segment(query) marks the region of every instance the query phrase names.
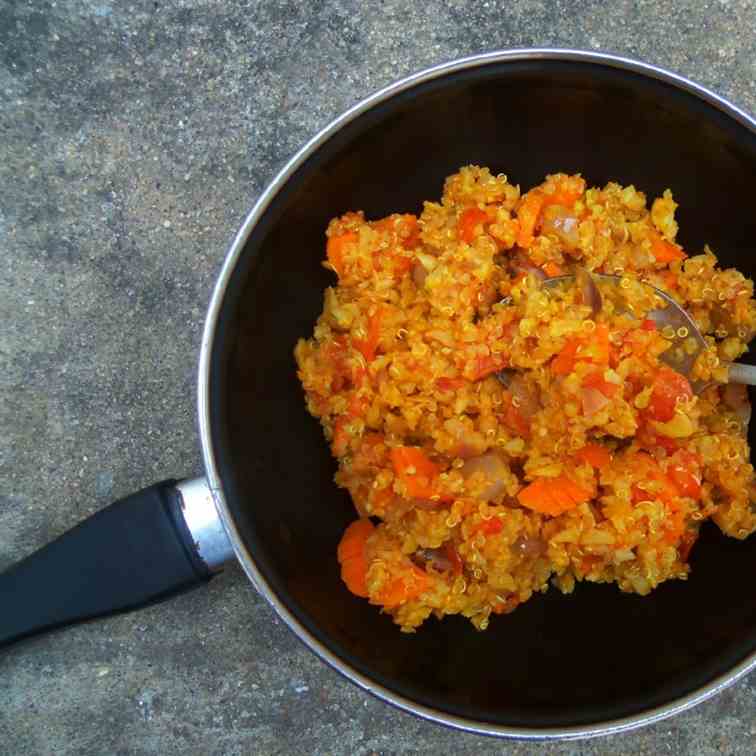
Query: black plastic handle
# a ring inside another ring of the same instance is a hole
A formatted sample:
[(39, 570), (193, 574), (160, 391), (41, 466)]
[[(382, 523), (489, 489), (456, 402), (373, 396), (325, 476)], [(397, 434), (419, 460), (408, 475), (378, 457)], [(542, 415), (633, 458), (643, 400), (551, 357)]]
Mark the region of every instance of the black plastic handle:
[(198, 554), (181, 512), (181, 503), (173, 481), (165, 481), (120, 500), (94, 515), (46, 546), (0, 574), (0, 647), (46, 630), (151, 604), (208, 581), (213, 575)]

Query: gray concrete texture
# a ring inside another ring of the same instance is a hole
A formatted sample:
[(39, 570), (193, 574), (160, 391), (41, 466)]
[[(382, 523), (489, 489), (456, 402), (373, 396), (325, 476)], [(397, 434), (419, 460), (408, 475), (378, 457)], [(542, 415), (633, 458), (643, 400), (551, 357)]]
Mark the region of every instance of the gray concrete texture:
[[(155, 2), (0, 0), (0, 411), (0, 570), (118, 497), (166, 476), (200, 474), (194, 384), (203, 313), (226, 248), (246, 211), (280, 165), (316, 130), (371, 91), (422, 67), (471, 53), (514, 46), (567, 46), (623, 53), (680, 71), (756, 112), (756, 6), (747, 0), (600, 2), (596, 0), (511, 0), (507, 2), (283, 0), (162, 0)], [(400, 713), (355, 689), (311, 655), (279, 621), (238, 570), (232, 567), (208, 588), (153, 608), (57, 633), (11, 650), (0, 657), (0, 752), (7, 754), (367, 754), (372, 753), (753, 754), (756, 680), (753, 675), (697, 709), (638, 732), (595, 741), (537, 746), (459, 734)]]

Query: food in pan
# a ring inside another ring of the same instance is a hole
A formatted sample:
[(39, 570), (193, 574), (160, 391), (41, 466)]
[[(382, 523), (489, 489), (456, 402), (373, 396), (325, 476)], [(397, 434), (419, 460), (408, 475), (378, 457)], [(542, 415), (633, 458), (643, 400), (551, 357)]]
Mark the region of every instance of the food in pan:
[[(728, 536), (744, 539), (756, 529), (754, 478), (747, 440), (750, 406), (745, 387), (727, 383), (728, 365), (744, 352), (756, 329), (753, 283), (734, 269), (722, 270), (708, 247), (696, 255), (677, 244), (676, 204), (669, 190), (649, 204), (642, 191), (614, 183), (591, 189), (580, 175), (554, 174), (524, 194), (504, 176), (469, 165), (446, 180), (441, 202), (425, 202), (421, 215), (396, 214), (371, 222), (360, 212), (349, 212), (327, 225), (326, 263), (338, 280), (325, 291), (324, 308), (311, 338), (298, 341), (295, 356), (309, 411), (320, 421), (338, 464), (336, 483), (349, 491), (357, 513), (336, 549), (343, 581), (351, 592), (384, 609), (404, 631), (412, 631), (431, 615), (463, 614), (481, 631), (497, 614), (506, 614), (551, 585), (569, 594), (580, 581), (616, 583), (621, 590), (645, 595), (664, 580), (687, 578), (689, 557), (703, 522), (710, 519)], [(693, 316), (707, 342), (688, 377), (669, 367), (663, 358), (673, 342), (685, 348), (685, 334), (667, 332), (647, 316), (659, 301), (645, 281), (668, 293)], [(573, 285), (548, 286), (547, 278), (574, 275)], [(610, 287), (592, 272), (619, 276), (619, 284)]]

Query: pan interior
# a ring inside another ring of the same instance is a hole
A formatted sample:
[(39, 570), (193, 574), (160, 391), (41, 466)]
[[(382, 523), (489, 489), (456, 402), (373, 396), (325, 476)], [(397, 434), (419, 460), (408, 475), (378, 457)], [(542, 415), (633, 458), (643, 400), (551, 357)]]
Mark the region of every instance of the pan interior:
[(214, 345), (211, 373), (212, 438), (229, 506), (246, 547), (272, 589), (302, 625), (339, 658), (388, 689), (446, 713), (482, 722), (524, 727), (577, 726), (632, 715), (687, 695), (756, 649), (756, 583), (749, 578), (756, 563), (756, 539), (742, 543), (722, 536), (709, 525), (692, 553), (692, 575), (687, 581), (667, 583), (645, 598), (623, 594), (614, 586), (580, 585), (570, 597), (554, 591), (534, 598), (480, 634), (464, 619), (429, 620), (415, 635), (404, 635), (374, 607), (349, 595), (341, 583), (334, 550), (344, 527), (355, 515), (347, 495), (332, 482), (335, 467), (318, 423), (306, 413), (292, 355), (297, 337), (310, 335), (332, 276), (319, 265), (324, 255), (324, 229), (331, 216), (362, 208), (371, 219), (392, 212), (420, 212), (422, 200), (439, 198), (444, 177), (470, 162), (485, 165), (527, 188), (551, 171), (581, 172), (591, 186), (613, 180), (642, 189), (651, 198), (670, 186), (679, 204), (680, 242), (693, 254), (709, 242), (725, 266), (736, 266), (748, 276), (756, 275), (756, 220), (751, 193), (756, 173), (756, 135), (696, 97), (660, 81), (595, 63), (542, 60), (490, 64), (419, 84), (351, 121), (298, 168), (252, 230), (226, 293)]

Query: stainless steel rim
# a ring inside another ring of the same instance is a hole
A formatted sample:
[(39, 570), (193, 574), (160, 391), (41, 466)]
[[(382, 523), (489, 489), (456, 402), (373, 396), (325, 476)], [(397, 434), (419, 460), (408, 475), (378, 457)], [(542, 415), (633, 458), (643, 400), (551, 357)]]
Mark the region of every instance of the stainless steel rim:
[(728, 672), (688, 695), (666, 704), (632, 716), (581, 726), (542, 728), (513, 727), (457, 717), (417, 703), (382, 686), (353, 669), (317, 640), (292, 614), (269, 587), (243, 543), (227, 505), (211, 439), (209, 386), (211, 358), (214, 336), (225, 293), (249, 234), (276, 195), (302, 163), (341, 128), (365, 112), (401, 92), (419, 84), (456, 72), (502, 62), (528, 60), (558, 60), (590, 63), (627, 70), (669, 83), (696, 96), (717, 108), (756, 134), (756, 120), (719, 95), (682, 77), (661, 68), (619, 56), (566, 49), (530, 48), (492, 52), (469, 57), (436, 66), (404, 78), (376, 92), (348, 110), (325, 127), (292, 157), (263, 192), (244, 221), (229, 249), (215, 286), (206, 317), (200, 352), (198, 384), (198, 408), (201, 445), (207, 477), (222, 521), (237, 556), (248, 577), (268, 601), (280, 617), (314, 653), (362, 689), (401, 709), (431, 721), (473, 733), (523, 739), (562, 740), (585, 738), (617, 733), (653, 723), (686, 710), (717, 694), (756, 667), (756, 651)]

